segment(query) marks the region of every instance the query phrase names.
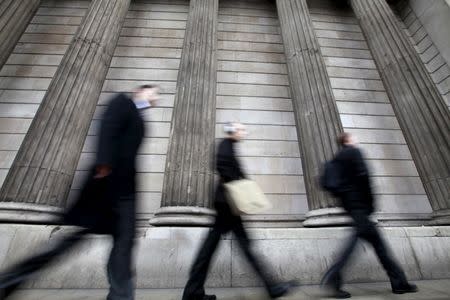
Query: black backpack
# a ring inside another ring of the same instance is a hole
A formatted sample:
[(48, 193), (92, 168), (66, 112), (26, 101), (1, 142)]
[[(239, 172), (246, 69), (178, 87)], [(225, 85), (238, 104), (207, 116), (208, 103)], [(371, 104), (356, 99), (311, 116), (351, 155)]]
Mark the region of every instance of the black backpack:
[(329, 192), (333, 195), (338, 196), (342, 190), (343, 182), (342, 177), (341, 166), (335, 158), (331, 160), (326, 162), (323, 167), (323, 171), (320, 177), (320, 186), (325, 190)]

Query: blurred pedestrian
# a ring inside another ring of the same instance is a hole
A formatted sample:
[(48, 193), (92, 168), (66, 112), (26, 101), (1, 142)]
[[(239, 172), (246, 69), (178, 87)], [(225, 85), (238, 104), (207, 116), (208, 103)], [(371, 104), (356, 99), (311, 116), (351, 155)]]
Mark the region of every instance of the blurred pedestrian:
[(229, 123), (225, 127), (226, 138), (222, 140), (218, 147), (216, 166), (220, 177), (220, 181), (216, 190), (214, 205), (217, 215), (214, 223), (198, 253), (190, 272), (190, 275), (184, 290), (183, 300), (212, 300), (216, 299), (216, 295), (206, 295), (204, 286), (211, 260), (222, 236), (231, 230), (235, 234), (237, 241), (243, 251), (245, 256), (258, 275), (262, 280), (269, 295), (273, 298), (277, 298), (286, 294), (297, 284), (293, 282), (280, 283), (276, 284), (272, 279), (270, 274), (265, 266), (254, 253), (251, 248), (251, 242), (243, 225), (241, 217), (233, 212), (226, 194), (224, 184), (236, 180), (243, 179), (246, 177), (241, 168), (235, 152), (235, 144), (241, 140), (246, 134), (244, 126), (239, 123)]
[(352, 135), (348, 133), (343, 133), (338, 138), (338, 143), (341, 148), (333, 160), (329, 165), (328, 176), (333, 176), (339, 178), (326, 178), (322, 179), (322, 186), (326, 185), (333, 186), (332, 193), (340, 199), (343, 207), (348, 213), (353, 220), (354, 232), (349, 240), (344, 247), (340, 256), (331, 268), (327, 271), (322, 280), (322, 285), (332, 292), (331, 296), (338, 298), (350, 298), (351, 294), (342, 289), (341, 271), (348, 261), (357, 243), (358, 239), (363, 239), (372, 245), (381, 263), (389, 276), (393, 293), (399, 294), (417, 292), (417, 286), (408, 282), (404, 272), (400, 266), (395, 260), (389, 251), (375, 224), (371, 221), (370, 216), (374, 211), (374, 198), (371, 186), (369, 172), (360, 149), (357, 147), (356, 142)]
[(134, 277), (132, 269), (132, 255), (135, 233), (135, 211), (136, 207), (135, 192), (135, 162), (138, 149), (144, 136), (145, 127), (141, 111), (155, 105), (159, 97), (159, 88), (154, 85), (142, 85), (134, 90), (131, 97), (123, 93), (116, 95), (110, 102), (103, 116), (101, 123), (96, 161), (84, 184), (80, 195), (73, 206), (65, 213), (63, 223), (67, 225), (75, 225), (81, 228), (58, 241), (54, 246), (33, 257), (24, 260), (0, 274), (0, 293), (5, 297), (9, 295), (36, 271), (51, 263), (57, 257), (76, 244), (88, 233), (108, 234), (113, 236), (113, 245), (107, 266), (108, 279), (111, 284), (107, 300), (129, 300), (134, 299)]

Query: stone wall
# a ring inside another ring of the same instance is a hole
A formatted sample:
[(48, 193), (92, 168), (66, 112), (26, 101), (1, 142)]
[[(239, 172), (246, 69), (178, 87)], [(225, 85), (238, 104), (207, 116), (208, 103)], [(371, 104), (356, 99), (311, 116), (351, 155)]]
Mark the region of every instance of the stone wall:
[(448, 30), (450, 26), (450, 2), (446, 0), (420, 1), (422, 0), (409, 0), (408, 3), (416, 16), (422, 24), (425, 30), (441, 53), (445, 61), (450, 65), (450, 34)]
[(407, 33), (425, 65), (430, 75), (450, 109), (450, 32), (448, 29), (450, 26), (450, 5), (442, 0), (428, 1), (408, 1), (404, 0), (397, 5), (399, 17), (403, 22)]
[[(222, 138), (222, 125), (229, 121), (241, 121), (247, 125), (250, 136), (240, 145), (239, 154), (248, 174), (259, 182), (275, 205), (267, 214), (249, 218), (267, 222), (274, 226), (290, 220), (289, 226), (299, 225), (308, 209), (305, 191), (297, 131), (294, 118), (284, 51), (280, 31), (276, 7), (273, 1), (239, 0), (220, 1), (218, 37), (217, 108), (216, 138)], [(309, 0), (311, 15), (345, 130), (355, 133), (364, 149), (373, 173), (379, 205), (380, 220), (417, 219), (419, 223), (431, 210), (420, 179), (376, 66), (356, 18), (349, 7), (335, 7), (332, 0)], [(75, 197), (87, 170), (95, 155), (96, 139), (100, 117), (109, 98), (117, 92), (127, 91), (139, 84), (154, 82), (162, 86), (162, 99), (159, 106), (147, 112), (145, 118), (149, 129), (138, 156), (138, 197), (141, 203), (139, 220), (145, 225), (160, 204), (172, 109), (189, 5), (188, 0), (136, 0), (131, 4), (84, 147), (72, 188), (71, 197)], [(52, 78), (88, 6), (90, 1), (66, 0), (56, 1), (44, 0), (0, 74), (0, 187), (9, 169)], [(450, 70), (444, 59), (445, 53), (438, 53), (439, 45), (434, 45), (427, 33), (410, 9), (400, 14), (435, 82), (444, 96), (449, 99)], [(419, 19), (435, 6), (416, 12)]]

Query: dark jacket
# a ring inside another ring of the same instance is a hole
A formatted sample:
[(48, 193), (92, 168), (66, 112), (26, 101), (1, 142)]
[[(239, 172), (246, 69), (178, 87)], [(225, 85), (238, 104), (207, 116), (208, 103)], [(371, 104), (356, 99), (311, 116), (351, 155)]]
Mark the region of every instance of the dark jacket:
[[(88, 175), (81, 190), (78, 199), (65, 215), (63, 223), (88, 228), (97, 233), (111, 233), (117, 217), (117, 201), (134, 201), (135, 185), (135, 161), (138, 149), (144, 135), (144, 122), (132, 99), (124, 94), (119, 94), (111, 100), (103, 116), (99, 137), (97, 160)], [(96, 165), (109, 165), (112, 169), (111, 175), (101, 179), (94, 179)]]
[(216, 157), (216, 168), (219, 174), (220, 179), (216, 190), (214, 206), (217, 211), (218, 217), (217, 222), (228, 226), (237, 221), (238, 216), (232, 214), (223, 184), (235, 180), (241, 179), (246, 177), (243, 172), (236, 156), (234, 147), (236, 142), (229, 138), (225, 138), (219, 144)]
[(342, 178), (342, 192), (339, 198), (341, 199), (343, 207), (348, 211), (359, 210), (363, 210), (369, 213), (372, 213), (374, 208), (374, 198), (372, 192), (370, 179), (369, 175), (370, 175), (362, 154), (358, 148), (353, 146), (344, 146), (338, 153), (335, 158), (340, 167)]
[(226, 138), (221, 141), (218, 147), (216, 163), (216, 167), (220, 177), (221, 182), (224, 183), (239, 179), (246, 178), (242, 170), (239, 162), (235, 154), (234, 146), (236, 142), (230, 138)]
[(124, 94), (120, 94), (111, 100), (103, 116), (99, 137), (98, 151), (97, 154), (96, 165), (108, 165), (112, 167), (112, 179), (118, 183), (118, 195), (124, 196), (135, 193), (135, 162), (138, 149), (144, 136), (144, 123), (142, 118), (132, 99)]

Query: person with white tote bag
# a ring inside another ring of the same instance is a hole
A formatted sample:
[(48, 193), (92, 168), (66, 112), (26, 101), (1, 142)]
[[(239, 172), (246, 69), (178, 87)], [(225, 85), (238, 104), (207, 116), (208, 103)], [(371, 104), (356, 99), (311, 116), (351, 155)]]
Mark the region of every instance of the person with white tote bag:
[(199, 251), (191, 269), (190, 275), (183, 294), (183, 300), (216, 300), (216, 295), (206, 295), (204, 287), (210, 263), (222, 235), (230, 231), (233, 232), (246, 258), (263, 282), (269, 296), (273, 299), (286, 295), (294, 287), (298, 285), (296, 281), (277, 283), (273, 281), (271, 274), (265, 265), (251, 250), (251, 242), (242, 223), (241, 214), (259, 212), (271, 206), (260, 189), (253, 181), (247, 179), (242, 170), (235, 154), (235, 144), (241, 140), (246, 134), (245, 127), (239, 123), (230, 123), (224, 126), (226, 136), (221, 142), (218, 147), (216, 165), (220, 178), (216, 191), (214, 204), (217, 214), (215, 222)]

